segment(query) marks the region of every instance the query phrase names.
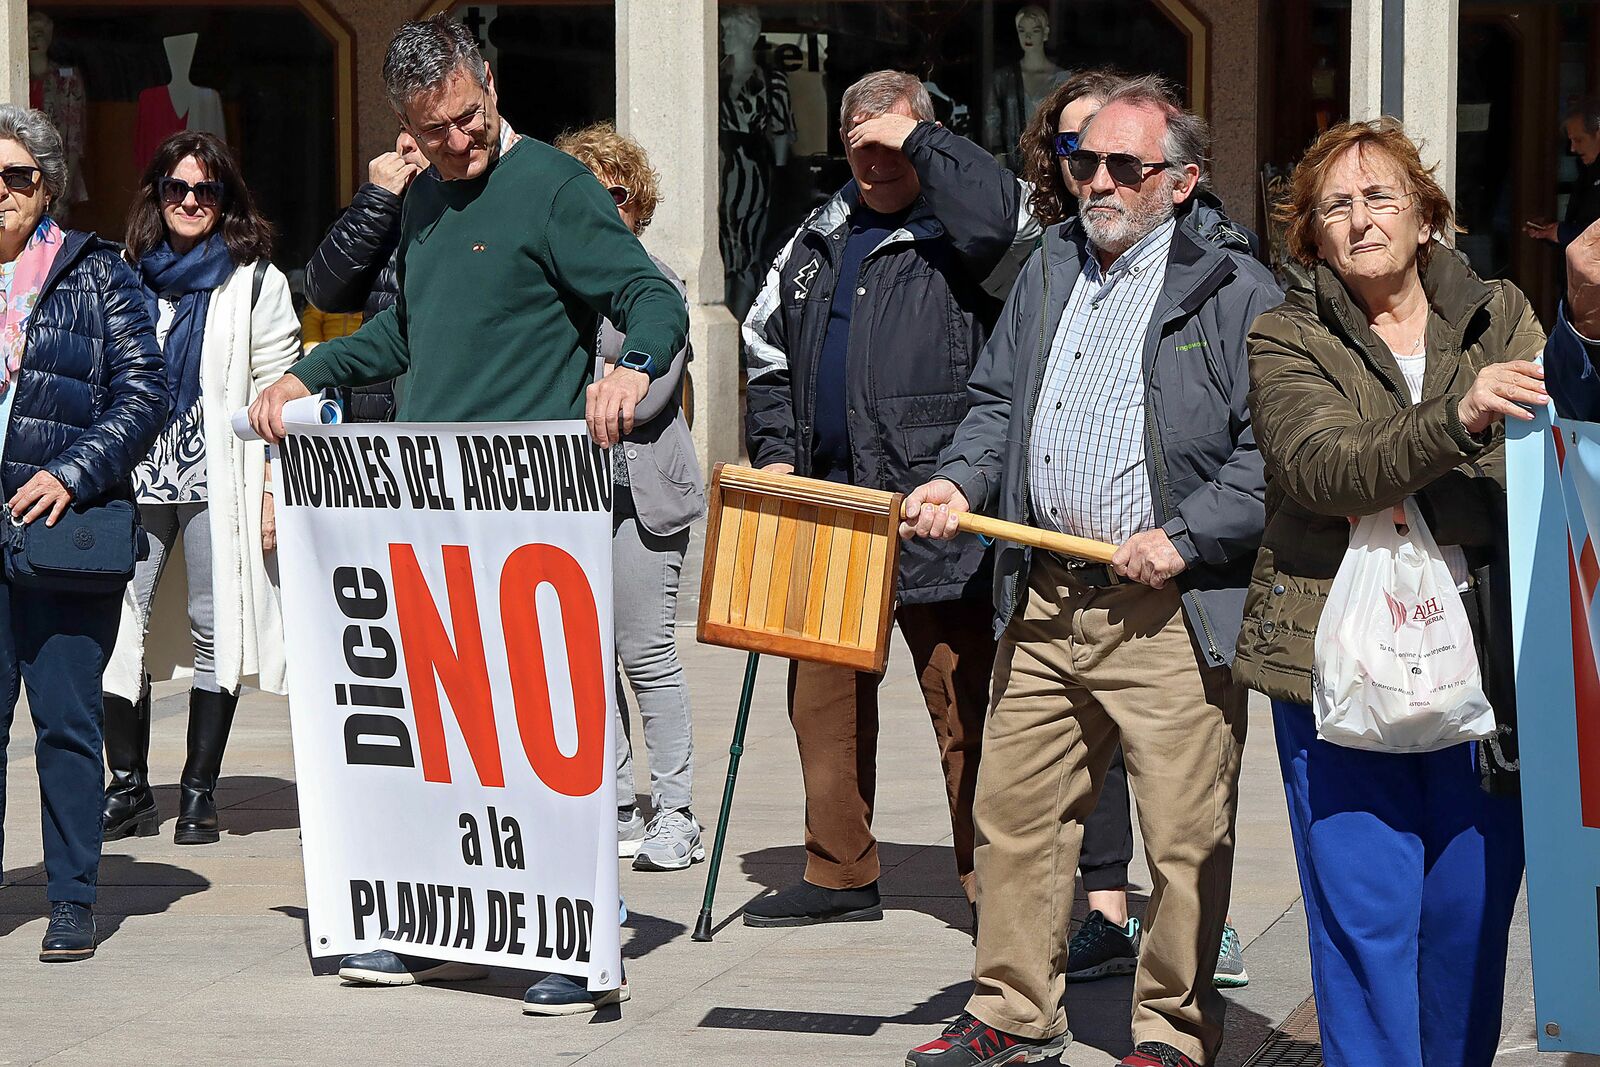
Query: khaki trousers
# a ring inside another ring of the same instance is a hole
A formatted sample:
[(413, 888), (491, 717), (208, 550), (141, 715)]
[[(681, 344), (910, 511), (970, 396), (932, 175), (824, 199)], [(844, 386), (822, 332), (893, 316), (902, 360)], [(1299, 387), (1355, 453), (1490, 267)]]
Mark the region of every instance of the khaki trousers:
[[(881, 873), (877, 845), (871, 826), (875, 798), (877, 741), (879, 732), (878, 675), (810, 662), (794, 661), (789, 674), (789, 709), (798, 744), (806, 798), (805, 837), (808, 856), (805, 881), (830, 889), (858, 888), (875, 882)], [(988, 599), (901, 606), (895, 616), (910, 650), (938, 742), (950, 806), (957, 873), (967, 897), (971, 901), (974, 839), (972, 813), (996, 644)]]
[(1186, 622), (1178, 589), (1126, 584), (1097, 589), (1078, 583), (1058, 558), (1035, 552), (1028, 605), (1001, 638), (994, 675), (994, 706), (986, 726), (975, 811), (979, 927), (971, 1013), (994, 1028), (1035, 1039), (1056, 1036), (1069, 1029), (1062, 1003), (1069, 928), (1084, 821), (1092, 811), (1119, 738), (1136, 804), (1153, 884), (1133, 991), (1132, 1039), (1165, 1042), (1204, 1064), (1213, 1060), (1220, 1046), (1225, 1005), (1212, 983), (1229, 902), (1240, 760), (1246, 733), (1245, 696), (1226, 668), (1206, 667)]

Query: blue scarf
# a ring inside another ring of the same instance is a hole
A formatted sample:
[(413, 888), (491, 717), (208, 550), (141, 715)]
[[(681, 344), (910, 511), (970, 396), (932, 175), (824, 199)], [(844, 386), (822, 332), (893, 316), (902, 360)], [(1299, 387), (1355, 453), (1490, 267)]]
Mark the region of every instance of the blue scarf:
[(153, 326), (159, 322), (158, 299), (177, 300), (176, 312), (164, 345), (167, 382), (173, 402), (168, 425), (186, 415), (199, 399), (203, 338), (211, 293), (227, 281), (236, 268), (220, 235), (215, 233), (180, 258), (166, 241), (142, 257), (138, 265), (145, 291), (146, 304)]

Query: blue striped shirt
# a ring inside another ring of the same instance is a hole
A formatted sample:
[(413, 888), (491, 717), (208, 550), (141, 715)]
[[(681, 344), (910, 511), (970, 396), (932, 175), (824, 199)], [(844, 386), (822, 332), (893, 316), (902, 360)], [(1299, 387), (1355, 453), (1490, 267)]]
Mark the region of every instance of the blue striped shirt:
[(1029, 476), (1036, 521), (1061, 532), (1118, 544), (1156, 525), (1145, 453), (1145, 386), (1142, 363), (1146, 334), (1163, 285), (1176, 221), (1168, 219), (1103, 270), (1090, 248), (1053, 340), (1035, 413)]

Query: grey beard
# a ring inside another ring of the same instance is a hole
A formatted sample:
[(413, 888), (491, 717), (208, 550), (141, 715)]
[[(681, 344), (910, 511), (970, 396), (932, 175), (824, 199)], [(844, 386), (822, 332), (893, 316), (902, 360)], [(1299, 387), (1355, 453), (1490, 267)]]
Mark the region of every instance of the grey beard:
[[(1084, 202), (1081, 217), (1090, 242), (1098, 249), (1113, 256), (1119, 256), (1174, 216), (1175, 208), (1170, 196), (1170, 190), (1164, 187), (1159, 198), (1153, 196), (1131, 210), (1115, 200), (1115, 194), (1104, 198), (1090, 198)], [(1111, 206), (1120, 210), (1121, 214), (1110, 220), (1104, 220), (1090, 213), (1089, 209), (1096, 206)]]

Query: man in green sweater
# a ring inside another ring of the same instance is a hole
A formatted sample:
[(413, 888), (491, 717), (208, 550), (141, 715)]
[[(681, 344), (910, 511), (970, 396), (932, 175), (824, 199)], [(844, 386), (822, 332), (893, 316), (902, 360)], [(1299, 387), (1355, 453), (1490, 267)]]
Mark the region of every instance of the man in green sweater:
[[(250, 410), (251, 425), (271, 443), (283, 437), (282, 404), (328, 387), (370, 384), (406, 374), (397, 420), (443, 422), (560, 420), (585, 417), (594, 440), (607, 448), (632, 427), (634, 407), (684, 343), (688, 323), (683, 300), (620, 221), (612, 199), (582, 164), (536, 139), (519, 136), (500, 117), (493, 80), (469, 30), (442, 16), (401, 26), (389, 46), (383, 73), (390, 102), (433, 166), (413, 183), (405, 201), (398, 266), (399, 301), (347, 337), (319, 345), (279, 381), (262, 392)], [(625, 331), (628, 349), (610, 374), (590, 385), (598, 323), (603, 315)]]
[[(465, 422), (586, 419), (593, 440), (608, 448), (633, 428), (634, 408), (684, 345), (687, 325), (684, 301), (620, 220), (612, 199), (582, 163), (542, 142), (516, 134), (499, 116), (493, 80), (469, 30), (442, 15), (400, 27), (390, 44), (383, 69), (389, 101), (432, 166), (412, 183), (405, 201), (398, 261), (399, 300), (350, 336), (323, 343), (259, 396), (249, 412), (253, 428), (271, 443), (284, 437), (283, 404), (327, 387), (371, 384), (405, 374), (398, 421)], [(388, 986), (481, 977), (484, 968), (379, 950), (344, 958), (339, 974), (351, 982)], [(523, 1011), (535, 1014), (573, 1014), (629, 999), (628, 987), (595, 993), (562, 975), (552, 975), (527, 991)], [(601, 316), (625, 333), (625, 353), (600, 381), (590, 384)]]

